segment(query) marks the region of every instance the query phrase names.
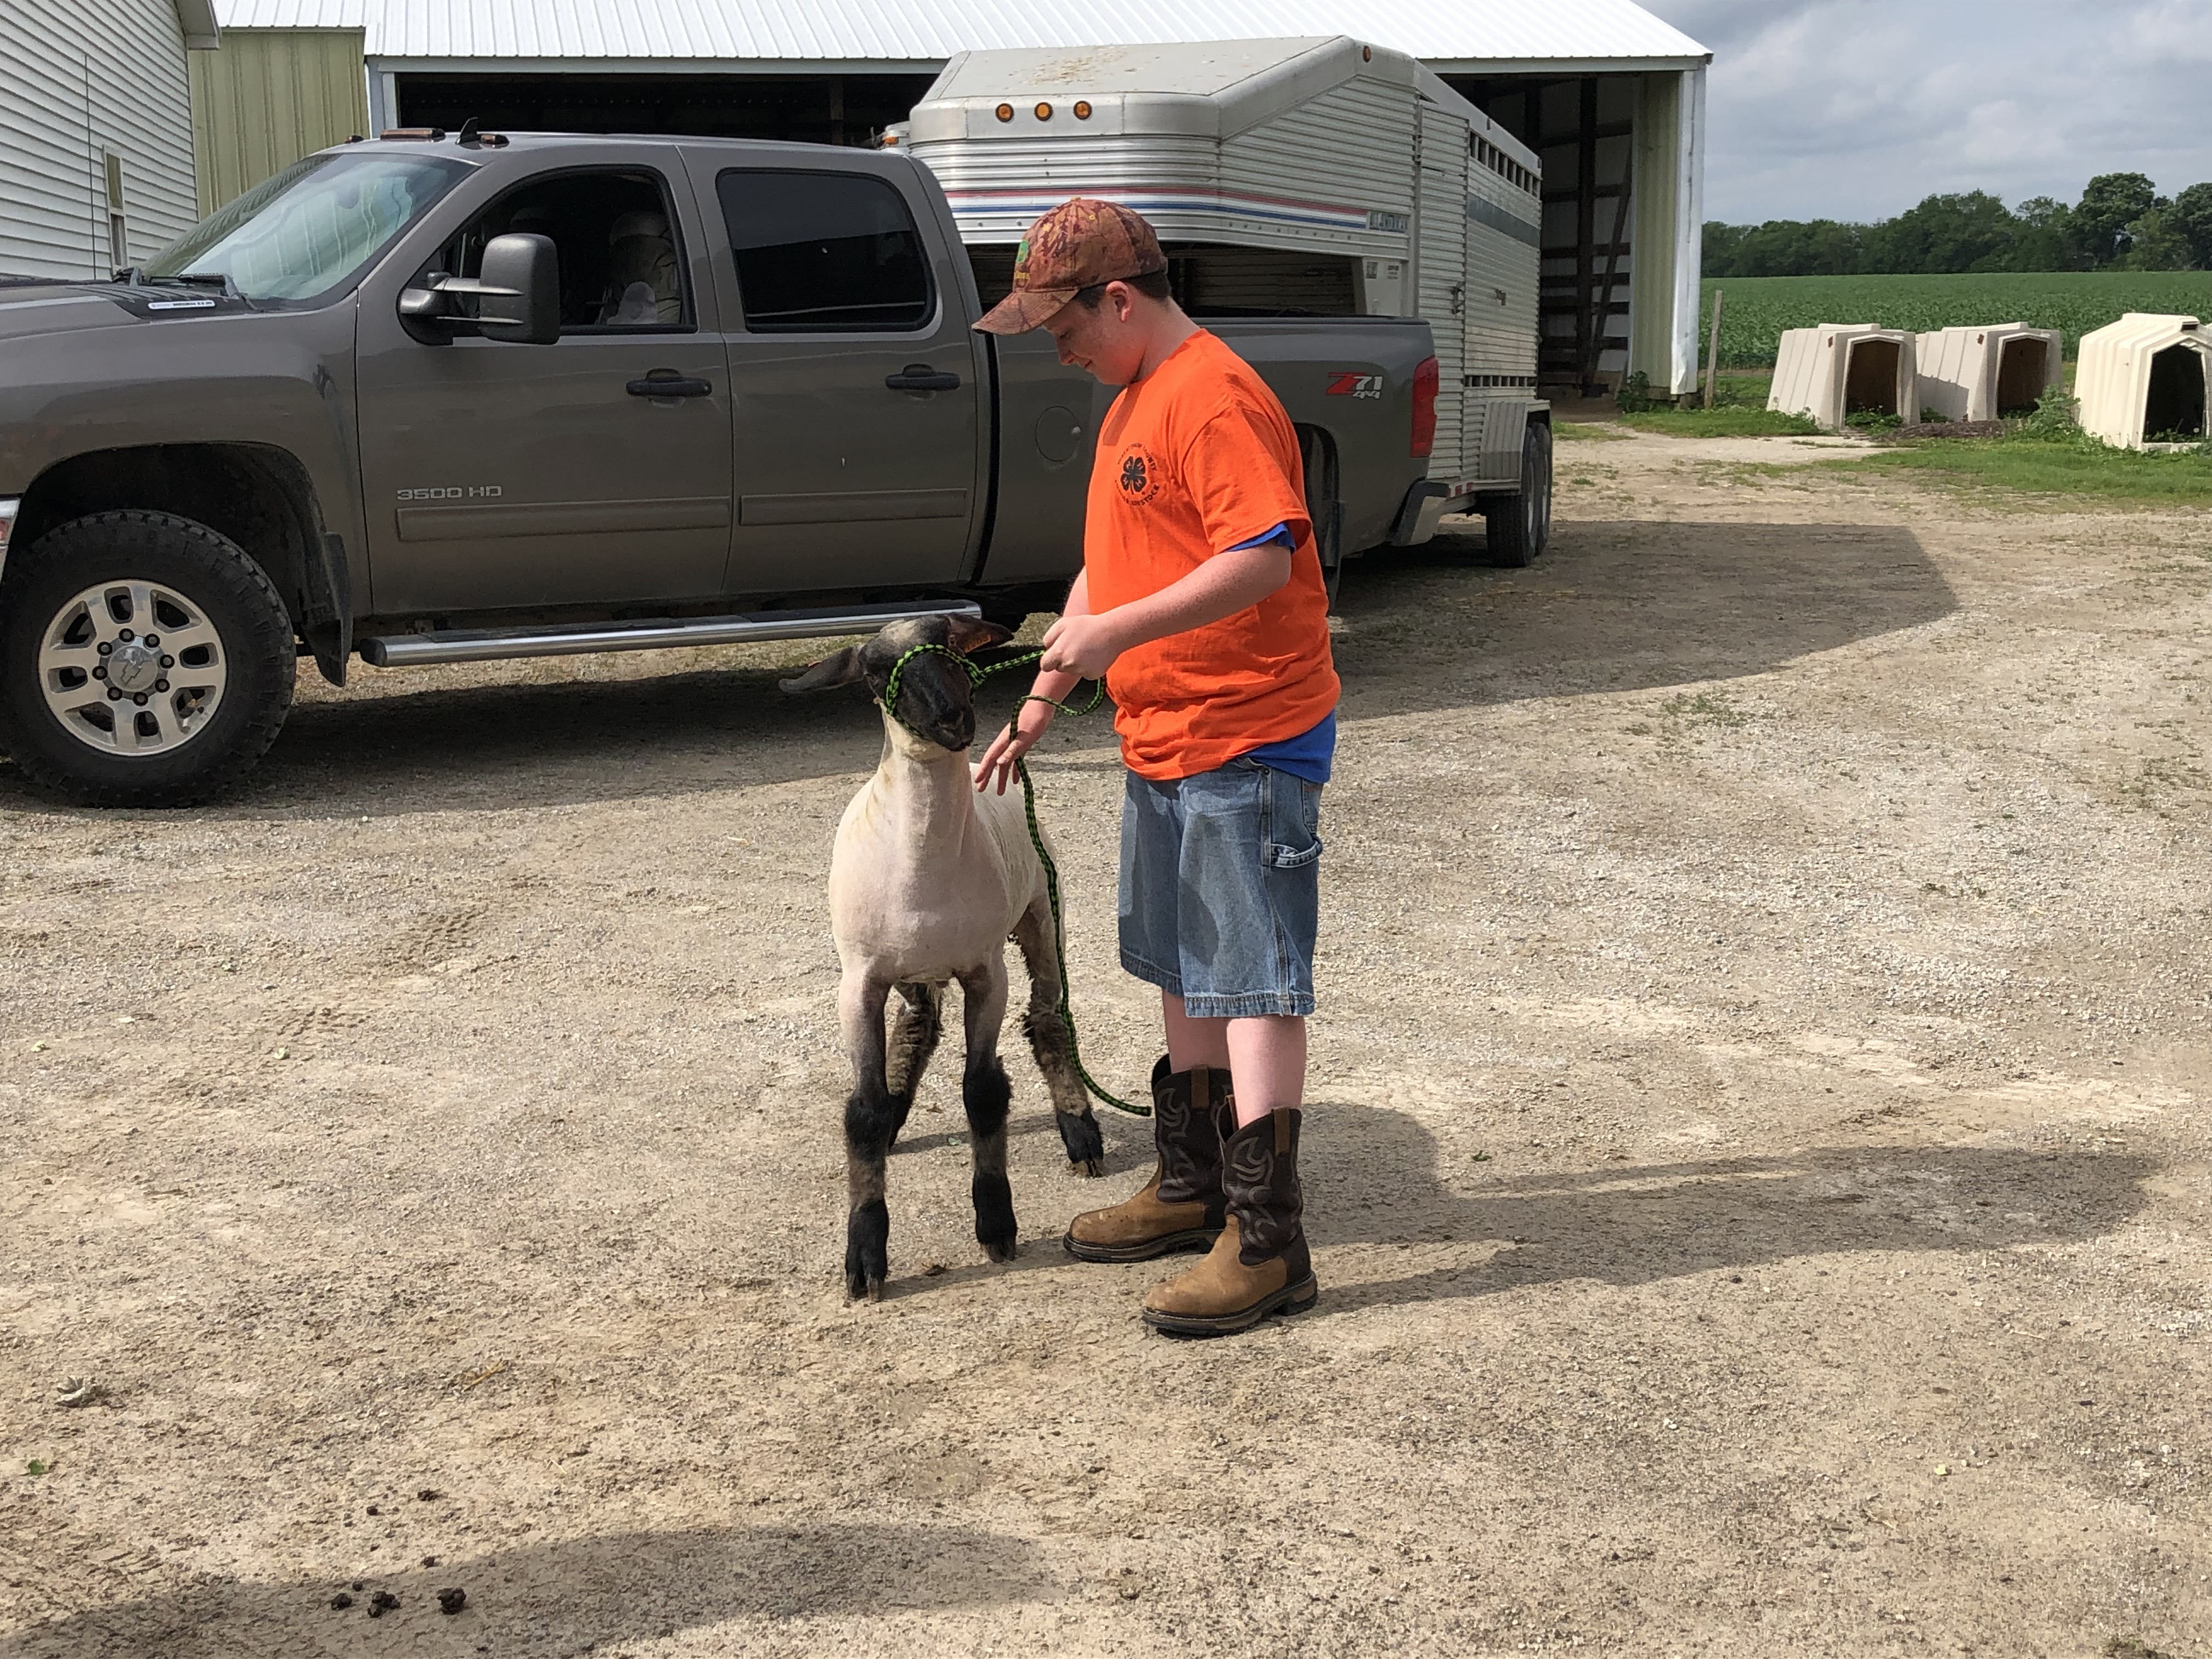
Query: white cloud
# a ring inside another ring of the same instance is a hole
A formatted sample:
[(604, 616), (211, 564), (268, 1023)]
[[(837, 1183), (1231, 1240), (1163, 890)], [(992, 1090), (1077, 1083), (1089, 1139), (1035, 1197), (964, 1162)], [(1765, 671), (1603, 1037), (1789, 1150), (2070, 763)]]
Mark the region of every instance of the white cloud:
[(2091, 175), (2126, 170), (2148, 173), (2165, 194), (2212, 177), (2212, 137), (2205, 70), (2212, 62), (2212, 8), (2203, 0), (2118, 0), (2099, 6), (2072, 0), (1639, 0), (1644, 7), (1705, 43), (1717, 55), (1708, 81), (1707, 216), (1742, 223), (1775, 218), (1869, 219), (1893, 215), (1933, 192), (1987, 189), (2012, 203), (2041, 194), (2073, 200)]

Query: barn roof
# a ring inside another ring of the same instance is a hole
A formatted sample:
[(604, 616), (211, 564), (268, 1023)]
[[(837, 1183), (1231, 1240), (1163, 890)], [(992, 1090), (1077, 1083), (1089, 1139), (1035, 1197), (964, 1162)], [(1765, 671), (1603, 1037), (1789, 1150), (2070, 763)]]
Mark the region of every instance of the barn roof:
[(727, 66), (732, 59), (844, 66), (935, 65), (960, 51), (1347, 33), (1403, 51), (1435, 68), (1692, 67), (1709, 57), (1705, 47), (1628, 0), (1125, 0), (1109, 9), (1092, 0), (215, 0), (225, 27), (362, 27), (369, 58), (435, 63), (502, 61), (518, 68)]

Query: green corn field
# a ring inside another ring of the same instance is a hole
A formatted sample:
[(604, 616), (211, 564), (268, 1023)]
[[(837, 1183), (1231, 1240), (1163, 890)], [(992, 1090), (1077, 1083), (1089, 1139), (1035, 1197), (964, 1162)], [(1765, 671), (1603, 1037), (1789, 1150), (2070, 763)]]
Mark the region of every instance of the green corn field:
[(1826, 323), (1869, 323), (1918, 332), (1948, 326), (2014, 322), (2063, 330), (2066, 355), (2073, 356), (2081, 335), (2130, 312), (2180, 313), (2212, 319), (2212, 272), (2017, 273), (1732, 278), (1705, 282), (1698, 341), (1701, 361), (1710, 330), (1713, 291), (1725, 289), (1720, 348), (1723, 368), (1746, 368), (1772, 365), (1784, 330)]

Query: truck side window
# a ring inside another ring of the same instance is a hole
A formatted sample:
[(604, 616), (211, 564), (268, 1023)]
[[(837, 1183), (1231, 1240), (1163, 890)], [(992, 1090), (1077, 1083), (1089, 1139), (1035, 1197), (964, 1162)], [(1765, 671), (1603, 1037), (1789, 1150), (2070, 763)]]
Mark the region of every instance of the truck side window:
[(483, 247), (494, 235), (532, 232), (551, 238), (558, 253), (562, 331), (585, 333), (689, 329), (692, 318), (674, 222), (660, 180), (648, 173), (603, 169), (535, 179), (499, 198), (441, 252), (434, 264), (459, 276), (479, 275)]
[(927, 259), (912, 216), (896, 188), (876, 176), (827, 172), (730, 170), (719, 174), (718, 191), (732, 240), (747, 332), (878, 332), (917, 331), (930, 325), (936, 310)]

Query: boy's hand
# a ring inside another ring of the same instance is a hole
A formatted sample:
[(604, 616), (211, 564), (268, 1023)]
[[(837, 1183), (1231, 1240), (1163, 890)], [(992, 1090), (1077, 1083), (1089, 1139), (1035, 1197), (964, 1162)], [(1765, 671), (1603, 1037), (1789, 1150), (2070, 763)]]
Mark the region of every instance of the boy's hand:
[(995, 793), (1003, 794), (1023, 756), (1040, 739), (1051, 723), (1054, 711), (1048, 704), (1034, 701), (1024, 702), (1013, 721), (991, 742), (975, 769), (975, 787), (980, 793), (995, 783)]
[(1042, 639), (1043, 654), (1039, 665), (1043, 672), (1070, 673), (1086, 679), (1102, 679), (1125, 647), (1117, 629), (1108, 617), (1083, 614), (1062, 616), (1048, 629)]

